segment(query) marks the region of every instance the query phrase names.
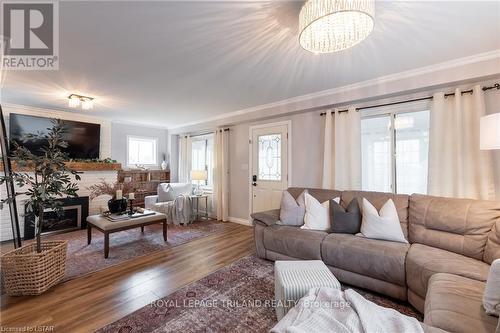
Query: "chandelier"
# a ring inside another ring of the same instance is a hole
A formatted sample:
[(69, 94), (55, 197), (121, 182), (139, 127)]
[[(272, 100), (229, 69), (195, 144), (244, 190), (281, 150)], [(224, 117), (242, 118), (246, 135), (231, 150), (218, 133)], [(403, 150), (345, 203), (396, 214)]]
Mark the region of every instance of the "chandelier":
[(299, 43), (304, 49), (314, 53), (328, 53), (340, 51), (351, 47), (359, 43), (363, 40), (372, 32), (374, 25), (374, 0), (308, 0), (303, 6), (299, 15)]
[(68, 96), (68, 103), (69, 107), (77, 108), (81, 103), (82, 110), (89, 110), (93, 108), (94, 102), (94, 98), (92, 97), (85, 96), (72, 93), (72, 94)]

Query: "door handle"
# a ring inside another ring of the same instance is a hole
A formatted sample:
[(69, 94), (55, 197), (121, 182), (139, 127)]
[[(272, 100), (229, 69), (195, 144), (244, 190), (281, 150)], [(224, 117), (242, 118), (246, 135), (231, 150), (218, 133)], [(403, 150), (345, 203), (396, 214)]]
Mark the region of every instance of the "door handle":
[(252, 183), (253, 186), (257, 186), (257, 183), (255, 182)]

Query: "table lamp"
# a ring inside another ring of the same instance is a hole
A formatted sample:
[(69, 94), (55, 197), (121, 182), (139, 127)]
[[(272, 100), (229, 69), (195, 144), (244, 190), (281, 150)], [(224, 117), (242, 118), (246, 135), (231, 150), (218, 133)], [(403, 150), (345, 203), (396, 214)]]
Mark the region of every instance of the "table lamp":
[(481, 117), (480, 122), (480, 150), (489, 150), (500, 149), (500, 113), (493, 114)]
[(203, 194), (203, 190), (200, 187), (200, 181), (206, 181), (208, 177), (208, 174), (206, 170), (192, 170), (191, 173), (191, 180), (193, 180), (197, 181), (197, 186), (194, 192), (195, 195), (199, 195), (198, 196)]

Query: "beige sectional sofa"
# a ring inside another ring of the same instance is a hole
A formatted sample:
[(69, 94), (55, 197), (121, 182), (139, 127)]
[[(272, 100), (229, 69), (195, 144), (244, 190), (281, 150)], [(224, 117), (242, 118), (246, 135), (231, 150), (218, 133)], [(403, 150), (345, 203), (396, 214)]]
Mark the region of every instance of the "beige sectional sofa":
[[(345, 207), (354, 198), (367, 198), (378, 210), (390, 197), (395, 203), (403, 232), (410, 244), (363, 238), (348, 234), (338, 234), (319, 231), (304, 230), (297, 227), (279, 225), (279, 210), (253, 214), (256, 248), (259, 257), (271, 260), (304, 259), (322, 259), (341, 282), (368, 289), (402, 300), (408, 301), (423, 314), (425, 323), (451, 332), (494, 332), (498, 324), (498, 318), (486, 315), (481, 300), (491, 261), (500, 257), (500, 202), (445, 198), (414, 194), (410, 196), (375, 192), (308, 189), (310, 194), (321, 202), (336, 197), (341, 197), (341, 205)], [(305, 189), (301, 188), (289, 188), (289, 192), (296, 198)]]

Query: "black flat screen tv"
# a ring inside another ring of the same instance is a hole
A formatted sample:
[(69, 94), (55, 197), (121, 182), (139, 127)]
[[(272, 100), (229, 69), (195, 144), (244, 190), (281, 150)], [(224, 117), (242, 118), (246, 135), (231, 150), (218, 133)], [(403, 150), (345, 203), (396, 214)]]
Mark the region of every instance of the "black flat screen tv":
[[(91, 123), (80, 122), (67, 120), (63, 120), (64, 131), (63, 138), (68, 143), (68, 147), (64, 150), (70, 159), (99, 159), (100, 137), (100, 125)], [(23, 137), (27, 134), (31, 133), (35, 134), (39, 132), (46, 133), (53, 125), (51, 119), (49, 118), (17, 114), (10, 114), (9, 121), (9, 126), (10, 140), (14, 141), (30, 150), (33, 154), (40, 155), (44, 154), (39, 150), (45, 143), (41, 140), (36, 139), (23, 141)], [(12, 145), (10, 149), (15, 149)]]

